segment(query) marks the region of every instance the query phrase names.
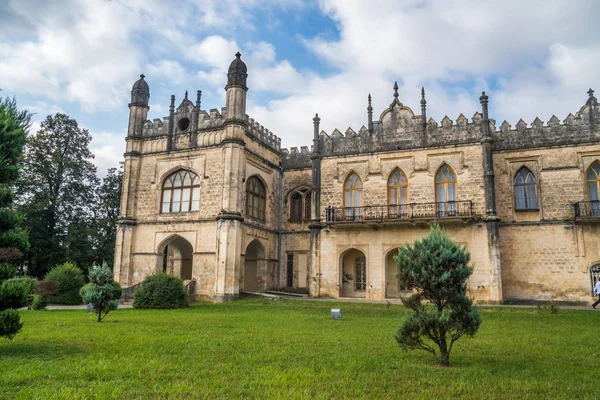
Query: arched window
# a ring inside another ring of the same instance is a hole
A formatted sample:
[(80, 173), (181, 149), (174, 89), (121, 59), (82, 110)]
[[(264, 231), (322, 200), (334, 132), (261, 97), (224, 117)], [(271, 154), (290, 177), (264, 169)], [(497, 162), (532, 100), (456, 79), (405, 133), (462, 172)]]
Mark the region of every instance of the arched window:
[(295, 222), (300, 222), (304, 220), (310, 220), (311, 216), (311, 191), (306, 188), (298, 189), (291, 194), (290, 199), (290, 221)]
[(456, 215), (456, 203), (457, 182), (455, 172), (446, 164), (441, 166), (436, 175), (435, 181), (436, 187), (436, 199), (438, 216), (443, 217)]
[(589, 200), (592, 202), (596, 202), (600, 201), (599, 191), (600, 183), (600, 163), (596, 162), (589, 167), (587, 174), (587, 185)]
[(388, 201), (390, 218), (401, 218), (407, 216), (408, 192), (408, 181), (403, 171), (397, 168), (390, 176), (388, 180)]
[(363, 255), (355, 258), (355, 291), (366, 291), (366, 259)]
[(352, 173), (347, 178), (344, 184), (344, 199), (345, 215), (346, 219), (358, 219), (362, 215), (363, 197), (363, 185), (361, 180), (356, 173)]
[(253, 176), (248, 179), (246, 186), (246, 212), (247, 216), (263, 221), (265, 220), (266, 189), (265, 186), (257, 176)]
[(538, 204), (536, 194), (536, 184), (535, 179), (531, 171), (525, 167), (522, 167), (517, 173), (514, 179), (514, 184), (515, 206), (516, 210), (534, 210), (538, 208)]
[(199, 211), (200, 185), (200, 178), (195, 174), (189, 171), (181, 170), (167, 177), (163, 184), (161, 213), (172, 213), (194, 211)]

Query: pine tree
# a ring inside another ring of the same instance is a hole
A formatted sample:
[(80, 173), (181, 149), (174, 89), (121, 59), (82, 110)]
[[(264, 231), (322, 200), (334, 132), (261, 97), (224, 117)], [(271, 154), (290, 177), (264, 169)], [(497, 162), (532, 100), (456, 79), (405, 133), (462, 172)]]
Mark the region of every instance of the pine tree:
[(101, 322), (109, 312), (117, 309), (118, 305), (118, 300), (121, 295), (121, 289), (117, 282), (113, 281), (113, 275), (111, 270), (105, 262), (101, 267), (97, 267), (90, 270), (89, 276), (90, 282), (86, 285), (82, 287), (80, 293), (84, 301), (97, 315), (97, 322)]
[(22, 256), (24, 251), (29, 249), (28, 233), (22, 228), (22, 216), (14, 210), (13, 203), (14, 196), (13, 190), (20, 171), (20, 165), (28, 130), (30, 126), (30, 114), (26, 111), (18, 111), (15, 100), (0, 99), (0, 263), (16, 263)]
[[(454, 343), (464, 335), (473, 336), (479, 328), (481, 321), (479, 311), (466, 295), (467, 286), (466, 282), (473, 270), (470, 264), (470, 254), (462, 247), (453, 242), (447, 234), (435, 223), (427, 236), (415, 242), (414, 246), (406, 245), (400, 248), (398, 254), (394, 258), (398, 266), (398, 277), (405, 282), (410, 282), (413, 288), (417, 289), (417, 293), (401, 299), (404, 305), (416, 313), (407, 317), (396, 333), (396, 340), (403, 349), (421, 349), (437, 355), (434, 345), (438, 347), (440, 365), (449, 366), (450, 362), (449, 357)], [(424, 300), (432, 304), (424, 304)]]

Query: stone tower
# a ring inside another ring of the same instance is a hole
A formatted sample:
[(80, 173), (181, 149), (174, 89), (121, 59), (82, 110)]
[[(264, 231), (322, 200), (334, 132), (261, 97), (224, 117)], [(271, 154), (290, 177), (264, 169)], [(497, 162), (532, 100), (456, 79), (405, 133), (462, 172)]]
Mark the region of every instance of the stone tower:
[(134, 83), (131, 92), (131, 101), (129, 105), (130, 112), (128, 130), (126, 141), (126, 151), (124, 155), (124, 170), (120, 211), (118, 221), (115, 254), (115, 277), (129, 274), (130, 268), (132, 233), (136, 222), (135, 215), (136, 179), (139, 175), (140, 161), (140, 153), (135, 139), (142, 136), (143, 125), (147, 118), (149, 107), (148, 103), (150, 95), (148, 83), (144, 80), (145, 76), (141, 74), (139, 80)]
[(245, 168), (246, 164), (245, 155), (246, 101), (246, 91), (247, 68), (240, 55), (239, 51), (229, 67), (226, 89), (226, 109), (224, 127), (224, 139), (222, 143), (223, 161), (223, 171), (221, 212), (217, 218), (217, 261), (214, 296), (214, 301), (226, 301), (236, 298), (239, 292), (239, 278), (241, 263), (240, 256), (242, 252), (242, 237), (241, 224), (243, 220), (242, 213), (242, 196), (244, 192)]

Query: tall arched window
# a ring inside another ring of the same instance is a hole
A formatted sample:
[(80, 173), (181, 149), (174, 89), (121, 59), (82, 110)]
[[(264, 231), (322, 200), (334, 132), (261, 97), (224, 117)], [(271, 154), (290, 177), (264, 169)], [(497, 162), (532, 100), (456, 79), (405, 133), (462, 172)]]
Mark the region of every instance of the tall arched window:
[(248, 179), (246, 186), (246, 212), (247, 216), (263, 221), (265, 220), (266, 189), (265, 186), (257, 176), (253, 176)]
[(408, 203), (408, 181), (403, 171), (397, 168), (390, 176), (388, 180), (388, 201), (390, 218), (407, 217), (407, 210), (406, 206)]
[(163, 184), (161, 213), (172, 213), (194, 211), (199, 211), (200, 185), (200, 178), (195, 174), (189, 171), (181, 170), (167, 177)]
[(366, 259), (363, 255), (355, 258), (355, 291), (366, 291)]
[(517, 173), (514, 179), (514, 184), (515, 206), (516, 210), (526, 210), (537, 209), (538, 205), (536, 193), (536, 184), (535, 179), (531, 171), (527, 167), (522, 167)]
[(456, 215), (456, 203), (457, 182), (455, 173), (446, 163), (439, 168), (435, 179), (436, 189), (436, 199), (438, 216), (451, 216)]
[(600, 163), (596, 160), (589, 168), (587, 174), (587, 188), (588, 196), (590, 203), (590, 211), (592, 216), (600, 216)]
[(290, 221), (295, 222), (299, 222), (305, 220), (310, 220), (311, 216), (311, 192), (308, 188), (297, 189), (297, 190), (291, 194), (290, 199)]
[(352, 173), (347, 178), (344, 184), (344, 197), (345, 217), (351, 219), (358, 218), (362, 215), (363, 197), (363, 185), (361, 180), (356, 173)]

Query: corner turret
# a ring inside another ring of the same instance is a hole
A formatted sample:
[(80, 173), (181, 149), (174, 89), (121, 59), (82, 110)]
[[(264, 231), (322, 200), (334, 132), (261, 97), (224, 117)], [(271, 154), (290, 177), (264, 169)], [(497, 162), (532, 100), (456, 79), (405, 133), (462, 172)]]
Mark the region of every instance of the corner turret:
[(148, 107), (148, 104), (150, 95), (149, 90), (149, 86), (145, 80), (144, 81), (145, 75), (141, 74), (139, 80), (135, 82), (132, 88), (131, 93), (131, 100), (130, 107), (134, 105), (137, 106), (143, 106)]
[(246, 90), (247, 90), (246, 84), (247, 74), (247, 68), (245, 64), (241, 59), (241, 54), (239, 51), (235, 54), (236, 58), (232, 61), (228, 70), (228, 82), (226, 88), (227, 89), (231, 86), (238, 86)]
[(246, 126), (246, 93), (248, 89), (246, 86), (247, 68), (245, 64), (241, 59), (241, 54), (237, 52), (234, 59), (230, 65), (227, 76), (228, 76), (228, 82), (225, 88), (226, 92), (226, 114), (225, 123), (236, 123), (240, 125)]
[(142, 136), (143, 125), (147, 118), (147, 115), (149, 108), (148, 104), (150, 95), (148, 83), (144, 79), (145, 77), (142, 73), (139, 80), (134, 83), (131, 92), (131, 102), (129, 105), (130, 112), (128, 132), (128, 137)]

